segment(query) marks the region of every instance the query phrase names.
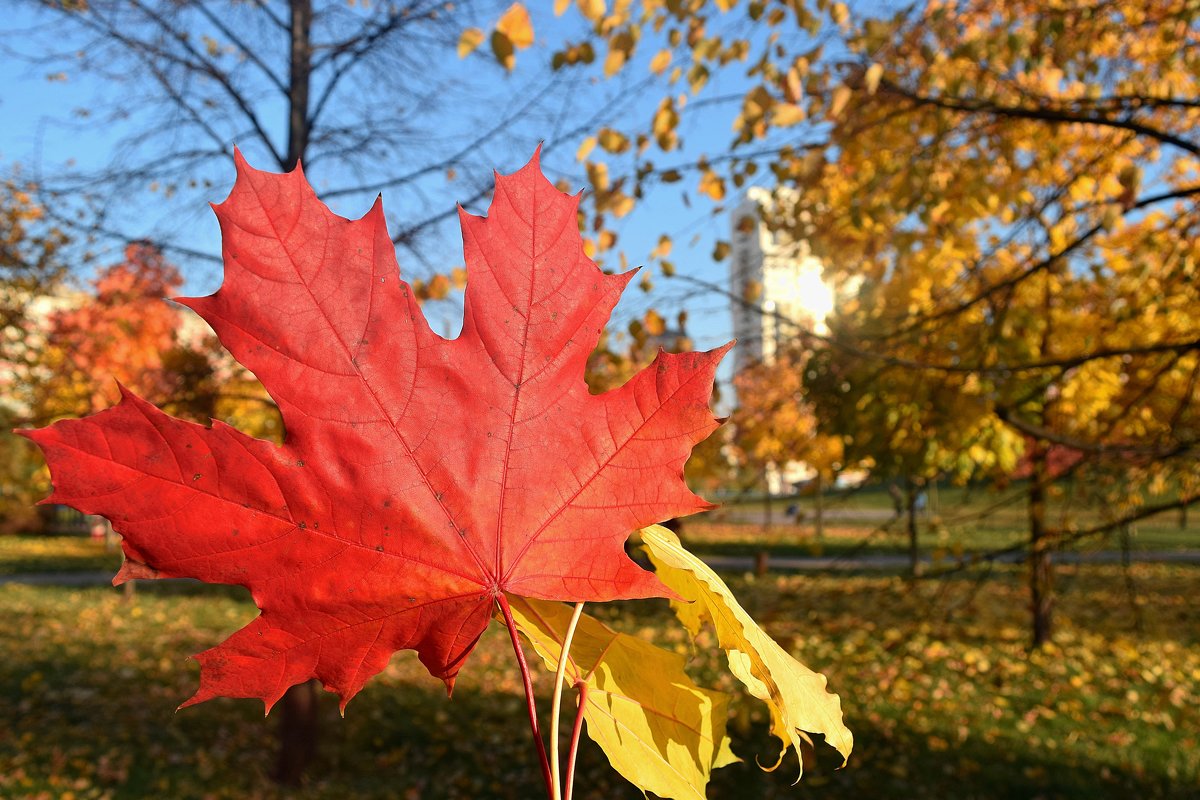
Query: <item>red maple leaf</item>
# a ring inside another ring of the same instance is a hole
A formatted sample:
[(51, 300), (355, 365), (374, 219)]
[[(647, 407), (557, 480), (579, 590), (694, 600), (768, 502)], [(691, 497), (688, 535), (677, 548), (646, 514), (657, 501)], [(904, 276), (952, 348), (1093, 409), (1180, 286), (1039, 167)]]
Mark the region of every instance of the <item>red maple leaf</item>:
[(255, 440), (218, 421), (208, 428), (174, 419), (127, 391), (111, 410), (26, 433), (44, 450), (56, 487), (48, 500), (106, 516), (123, 535), (127, 562), (113, 583), (137, 577), (187, 577), (248, 587), (262, 614), (223, 643), (199, 655), (201, 686), (185, 706), (217, 696), (260, 697), (269, 708), (291, 685), (316, 677), (345, 703), (401, 649), (411, 649), (449, 687), (489, 620), (499, 593), (569, 602), (669, 595), (669, 590), (625, 555), (622, 542), (636, 528), (709, 507), (685, 487), (681, 469), (693, 446), (717, 427), (708, 405), (714, 371), (727, 347), (706, 353), (664, 354), (623, 387), (601, 395), (589, 395), (583, 376), (586, 360), (631, 274), (605, 276), (584, 254), (576, 223), (578, 199), (559, 192), (542, 175), (536, 157), (518, 173), (499, 177), (487, 218), (460, 212), (468, 276), (463, 333), (452, 341), (433, 334), (399, 271), (379, 202), (360, 220), (340, 219), (318, 200), (299, 169), (284, 176), (255, 171), (237, 157), (237, 180), (228, 200), (215, 207), (223, 235), (225, 284), (212, 296), (181, 300), (207, 320), (233, 355), (259, 377), (281, 409), (288, 433), (283, 446)]

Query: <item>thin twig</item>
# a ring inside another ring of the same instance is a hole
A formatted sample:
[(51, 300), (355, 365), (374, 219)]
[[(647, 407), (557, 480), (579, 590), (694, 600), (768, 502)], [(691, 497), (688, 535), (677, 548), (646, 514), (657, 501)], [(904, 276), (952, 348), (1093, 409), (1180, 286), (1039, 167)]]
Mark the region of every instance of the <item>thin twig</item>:
[(551, 714), (550, 747), (550, 763), (552, 774), (553, 800), (560, 800), (561, 792), (559, 746), (559, 729), (562, 687), (573, 637), (584, 606), (584, 602), (577, 602), (575, 606), (561, 649), (556, 672)]
[(548, 798), (555, 798), (554, 785), (544, 744), (538, 723), (536, 706), (531, 677), (527, 662), (520, 643), (516, 625), (506, 596), (502, 593), (497, 596), (497, 602), (503, 614), (522, 677), (527, 704), (530, 726), (539, 760)]

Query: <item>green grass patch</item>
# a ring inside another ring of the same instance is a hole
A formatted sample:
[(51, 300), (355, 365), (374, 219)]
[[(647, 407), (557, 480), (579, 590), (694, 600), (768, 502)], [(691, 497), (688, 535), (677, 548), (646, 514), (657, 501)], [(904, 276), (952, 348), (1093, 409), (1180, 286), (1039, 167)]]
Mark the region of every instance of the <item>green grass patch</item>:
[[(852, 556), (858, 554), (908, 554), (907, 517), (896, 517), (890, 497), (882, 487), (874, 487), (829, 493), (824, 500), (824, 533), (818, 539), (815, 502), (811, 496), (783, 499), (732, 502), (709, 513), (685, 519), (682, 536), (694, 551), (702, 554), (751, 555), (766, 548), (776, 555)], [(1028, 537), (1025, 485), (1020, 481), (1002, 492), (982, 487), (952, 487), (929, 493), (928, 506), (918, 514), (920, 548), (925, 555), (948, 560), (966, 554), (987, 552), (1024, 544)], [(1200, 507), (1183, 516), (1176, 509), (1137, 522), (1124, 531), (1116, 530), (1066, 543), (1063, 549), (1079, 552), (1116, 551), (1126, 546), (1133, 552), (1200, 550)], [(1070, 492), (1053, 493), (1046, 522), (1052, 529), (1077, 530), (1105, 524), (1113, 511)], [(797, 516), (785, 514), (790, 505), (800, 512)]]
[(0, 537), (0, 575), (10, 575), (49, 572), (116, 571), (120, 566), (122, 558), (119, 548), (107, 549), (103, 541), (77, 536), (10, 535)]
[[(795, 760), (768, 775), (753, 764), (774, 760), (763, 706), (742, 695), (733, 704), (734, 749), (746, 762), (718, 771), (710, 798), (928, 797), (933, 798), (1193, 798), (1200, 776), (1200, 612), (1193, 600), (1200, 569), (1135, 563), (1129, 572), (1099, 565), (1061, 569), (1056, 647), (1027, 654), (1022, 573), (1012, 568), (913, 586), (895, 577), (812, 575), (731, 580), (734, 590), (764, 626), (803, 661), (826, 673), (842, 701), (857, 744), (849, 767), (835, 771), (822, 752), (794, 789)], [(502, 630), (489, 631), (464, 670), (452, 701), (409, 652), (400, 654), (338, 717), (334, 697), (323, 696), (320, 758), (301, 791), (277, 791), (267, 777), (273, 762), (278, 715), (265, 719), (256, 700), (218, 700), (174, 713), (197, 685), (198, 667), (185, 656), (214, 645), (256, 615), (240, 589), (140, 583), (132, 600), (111, 589), (0, 586), (0, 706), (10, 710), (0, 731), (0, 796), (8, 798), (534, 798), (539, 792), (518, 677)], [(734, 684), (706, 636), (693, 651), (662, 601), (606, 605), (592, 609), (612, 624), (689, 653), (698, 680), (727, 689)], [(582, 752), (577, 798), (639, 798), (590, 745)], [(551, 680), (542, 675), (538, 690), (545, 696)]]

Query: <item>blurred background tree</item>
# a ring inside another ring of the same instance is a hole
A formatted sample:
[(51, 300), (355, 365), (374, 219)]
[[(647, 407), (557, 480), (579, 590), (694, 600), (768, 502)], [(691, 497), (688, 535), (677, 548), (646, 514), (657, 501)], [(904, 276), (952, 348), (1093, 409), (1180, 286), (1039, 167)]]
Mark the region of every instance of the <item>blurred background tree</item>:
[(31, 316), (33, 299), (50, 293), (61, 283), (67, 271), (67, 264), (59, 255), (68, 238), (62, 230), (46, 221), (44, 212), (32, 199), (32, 187), (3, 180), (0, 184), (0, 321), (2, 325), (0, 344), (0, 411), (0, 531), (6, 532), (28, 526), (34, 517), (33, 503), (40, 488), (34, 480), (41, 463), (40, 458), (28, 441), (10, 434), (9, 429), (22, 423), (26, 390), (30, 386), (21, 379), (36, 362), (38, 334)]
[[(579, 5), (593, 36), (555, 54), (561, 69), (597, 69), (610, 79), (635, 64), (662, 76), (662, 99), (651, 119), (598, 130), (579, 151), (593, 185), (590, 211), (599, 240), (609, 219), (627, 214), (652, 185), (689, 180), (692, 193), (719, 202), (758, 176), (778, 191), (761, 222), (808, 246), (824, 265), (824, 276), (843, 296), (826, 336), (795, 320), (790, 327), (800, 346), (814, 353), (806, 384), (830, 435), (850, 435), (857, 457), (923, 480), (947, 473), (1007, 480), (1019, 456), (1029, 463), (1027, 507), (1033, 642), (1040, 645), (1051, 637), (1052, 551), (1064, 543), (1195, 501), (1200, 491), (1196, 453), (1200, 443), (1200, 294), (1196, 258), (1200, 156), (1196, 6), (1187, 1), (1095, 3), (951, 0), (855, 14), (843, 3), (693, 2)], [(728, 149), (663, 168), (655, 159), (682, 148), (682, 131), (723, 119), (734, 128)], [(1104, 524), (1083, 530), (1068, 516), (1052, 527), (1045, 498), (1063, 492), (1088, 493), (1111, 511)], [(743, 73), (748, 82), (729, 96), (704, 97), (705, 87), (724, 69)], [(1045, 458), (1056, 445), (1079, 454), (1070, 470), (1050, 471)], [(655, 52), (648, 62), (633, 59), (639, 48)], [(618, 178), (608, 162), (619, 159), (627, 166)]]
[[(214, 273), (220, 257), (213, 244), (194, 234), (216, 187), (228, 185), (229, 156), (237, 144), (257, 166), (287, 171), (301, 162), (325, 201), (365, 208), (377, 193), (387, 192), (392, 235), (410, 264), (408, 273), (427, 281), (450, 270), (428, 255), (439, 225), (456, 217), (452, 202), (431, 202), (431, 195), (450, 191), (465, 206), (488, 196), (492, 168), (518, 152), (524, 159), (539, 139), (548, 153), (620, 109), (620, 101), (577, 107), (579, 80), (549, 75), (548, 68), (525, 62), (521, 78), (501, 79), (534, 35), (527, 16), (517, 21), (502, 2), (290, 0), (248, 3), (217, 0), (181, 3), (156, 0), (22, 0), (22, 24), (0, 39), (2, 51), (57, 81), (88, 81), (96, 90), (85, 106), (46, 115), (39, 138), (63, 131), (88, 138), (84, 158), (37, 164), (39, 200), (57, 221), (94, 246), (118, 246), (145, 239), (186, 264), (188, 278)], [(508, 30), (510, 57), (501, 63), (482, 53), (456, 58), (462, 28), (485, 22)], [(142, 214), (130, 215), (130, 205), (146, 206)]]

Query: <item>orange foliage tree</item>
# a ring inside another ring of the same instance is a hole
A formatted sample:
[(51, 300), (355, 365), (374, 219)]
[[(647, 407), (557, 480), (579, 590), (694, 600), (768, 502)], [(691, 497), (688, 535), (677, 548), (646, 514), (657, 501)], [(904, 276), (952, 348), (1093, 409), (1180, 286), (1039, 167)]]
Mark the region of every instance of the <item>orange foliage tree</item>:
[(39, 411), (48, 418), (88, 414), (107, 408), (119, 400), (118, 382), (158, 402), (170, 402), (177, 386), (167, 369), (168, 355), (179, 344), (181, 314), (164, 299), (183, 285), (178, 269), (165, 261), (160, 251), (146, 244), (131, 244), (126, 247), (123, 260), (102, 270), (93, 282), (94, 292), (82, 302), (54, 312), (49, 319), (39, 392)]

